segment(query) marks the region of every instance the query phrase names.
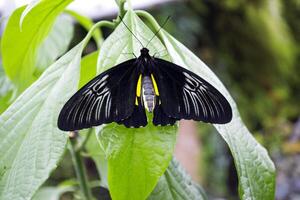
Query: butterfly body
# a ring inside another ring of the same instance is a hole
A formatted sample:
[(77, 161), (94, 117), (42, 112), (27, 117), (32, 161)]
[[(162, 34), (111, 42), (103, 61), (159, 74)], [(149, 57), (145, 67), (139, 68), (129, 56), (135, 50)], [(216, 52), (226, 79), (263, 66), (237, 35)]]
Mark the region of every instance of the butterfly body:
[(177, 120), (184, 119), (192, 119), (198, 121), (223, 124), (229, 122), (232, 117), (232, 113), (231, 106), (223, 95), (209, 83), (194, 73), (171, 62), (150, 56), (148, 48), (141, 48), (141, 55), (137, 58), (126, 61), (102, 73), (93, 79), (74, 94), (61, 110), (58, 121), (58, 127), (62, 130), (69, 131), (76, 130), (113, 122), (136, 128), (147, 125), (148, 121), (146, 114), (146, 110), (153, 113), (152, 123), (155, 125), (173, 125)]
[(142, 88), (143, 104), (148, 112), (153, 112), (153, 110), (155, 106), (155, 102), (156, 98), (155, 97), (155, 93), (152, 81), (150, 77), (151, 76), (144, 76), (142, 79)]

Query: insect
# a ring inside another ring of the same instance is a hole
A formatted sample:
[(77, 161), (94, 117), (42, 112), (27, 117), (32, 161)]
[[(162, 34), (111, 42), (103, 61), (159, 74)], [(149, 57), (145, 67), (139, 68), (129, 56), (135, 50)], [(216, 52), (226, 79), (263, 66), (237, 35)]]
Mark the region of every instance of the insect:
[(113, 122), (124, 125), (127, 127), (142, 127), (147, 125), (147, 121), (146, 110), (153, 114), (152, 123), (157, 126), (173, 125), (177, 120), (184, 119), (189, 119), (211, 123), (215, 123), (222, 124), (230, 122), (232, 117), (232, 110), (230, 105), (226, 99), (218, 90), (205, 80), (191, 71), (165, 60), (150, 56), (148, 48), (144, 47), (140, 51), (140, 56), (136, 58), (128, 60), (98, 75), (84, 86), (70, 98), (61, 110), (58, 120), (58, 126), (61, 130), (68, 131), (78, 130)]

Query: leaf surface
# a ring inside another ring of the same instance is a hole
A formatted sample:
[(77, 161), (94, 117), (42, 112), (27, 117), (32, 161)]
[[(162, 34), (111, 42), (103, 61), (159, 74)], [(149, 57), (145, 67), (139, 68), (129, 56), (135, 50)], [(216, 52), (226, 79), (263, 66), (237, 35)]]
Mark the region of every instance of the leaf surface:
[(2, 175), (0, 179), (0, 199), (10, 199), (19, 200), (30, 199), (39, 187), (49, 176), (51, 171), (56, 167), (59, 160), (64, 151), (68, 135), (57, 128), (57, 123), (58, 115), (63, 105), (77, 89), (79, 79), (81, 54), (84, 46), (81, 42), (47, 69), (38, 80), (19, 96), (15, 102), (0, 116), (0, 153), (1, 157), (0, 164), (0, 170)]
[(64, 54), (68, 49), (71, 41), (73, 37), (74, 29), (73, 23), (70, 17), (68, 16), (61, 16), (56, 19), (56, 20), (50, 32), (47, 37), (42, 43), (38, 50), (37, 56), (35, 64), (36, 68), (34, 74), (35, 72), (35, 76), (39, 75), (49, 66), (60, 56)]
[(79, 88), (81, 88), (83, 86), (96, 76), (97, 60), (99, 52), (100, 51), (95, 51), (83, 57), (81, 61), (81, 70), (80, 77)]
[(50, 31), (54, 23), (56, 18), (62, 11), (72, 0), (44, 0), (38, 3), (32, 3), (30, 8), (26, 10), (26, 14), (22, 18), (22, 23), (20, 28), (20, 21), (22, 14), (26, 6), (16, 9), (10, 17), (4, 31), (1, 45), (3, 62), (4, 69), (7, 75), (18, 88), (20, 94), (25, 89), (35, 80), (33, 74), (35, 70), (38, 49)]
[(5, 74), (3, 68), (2, 69), (1, 56), (0, 59), (0, 114), (7, 109), (8, 106), (10, 105), (12, 96), (13, 94), (13, 86), (12, 84)]
[(180, 165), (179, 162), (174, 159), (173, 159), (163, 176), (160, 179), (154, 190), (148, 198), (148, 200), (165, 200), (163, 199), (172, 200), (207, 200), (207, 198), (201, 187), (199, 186), (191, 180), (191, 178), (184, 170)]

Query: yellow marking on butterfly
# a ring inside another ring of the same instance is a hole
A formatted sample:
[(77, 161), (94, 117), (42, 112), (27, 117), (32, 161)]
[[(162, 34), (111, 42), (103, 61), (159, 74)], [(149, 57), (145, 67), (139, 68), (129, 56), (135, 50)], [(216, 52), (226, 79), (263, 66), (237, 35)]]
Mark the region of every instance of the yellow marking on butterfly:
[(135, 105), (139, 106), (138, 105), (138, 101), (137, 96), (135, 100)]
[(142, 78), (142, 74), (140, 74), (137, 84), (136, 92), (136, 96), (139, 97), (141, 96), (141, 92)]
[(152, 84), (153, 82), (154, 91), (156, 96), (159, 96), (159, 93), (156, 81), (155, 80), (153, 74), (151, 74)]

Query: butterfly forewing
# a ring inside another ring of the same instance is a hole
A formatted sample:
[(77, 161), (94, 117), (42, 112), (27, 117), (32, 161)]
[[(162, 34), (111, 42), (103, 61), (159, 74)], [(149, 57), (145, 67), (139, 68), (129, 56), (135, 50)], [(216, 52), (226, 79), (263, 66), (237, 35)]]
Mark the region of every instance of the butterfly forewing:
[(197, 75), (177, 65), (161, 59), (155, 58), (152, 60), (154, 67), (154, 74), (157, 81), (160, 94), (161, 105), (163, 110), (167, 116), (178, 119), (191, 119), (204, 122), (224, 124), (230, 121), (232, 117), (232, 113), (231, 106), (223, 95), (209, 83)]
[(82, 129), (106, 123), (115, 122), (123, 123), (121, 122), (132, 115), (134, 110), (135, 94), (136, 86), (138, 78), (137, 64), (136, 59), (131, 59), (112, 68), (104, 72), (93, 79), (76, 93), (71, 98), (64, 106), (60, 113), (58, 121), (58, 127), (62, 130), (69, 131)]

